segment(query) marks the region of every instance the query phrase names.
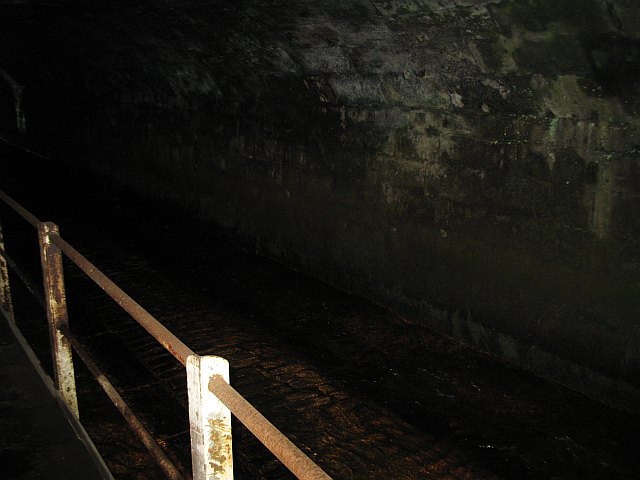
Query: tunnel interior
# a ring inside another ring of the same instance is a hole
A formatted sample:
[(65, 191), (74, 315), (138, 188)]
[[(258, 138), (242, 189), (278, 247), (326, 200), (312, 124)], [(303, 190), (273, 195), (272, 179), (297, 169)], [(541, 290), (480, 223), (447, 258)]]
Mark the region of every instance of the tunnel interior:
[(538, 1), (480, 0), (337, 1), (241, 0), (234, 2), (191, 0), (155, 1), (0, 0), (0, 134), (6, 142), (21, 145), (86, 173), (86, 177), (132, 192), (162, 208), (176, 209), (193, 222), (255, 254), (389, 309), (410, 325), (427, 328), (636, 416), (640, 405), (640, 102), (640, 5), (633, 0)]

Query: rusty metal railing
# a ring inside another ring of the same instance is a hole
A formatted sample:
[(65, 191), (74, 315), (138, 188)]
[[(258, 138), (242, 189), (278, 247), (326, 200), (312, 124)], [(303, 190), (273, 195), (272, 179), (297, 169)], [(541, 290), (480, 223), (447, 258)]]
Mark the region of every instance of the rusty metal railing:
[(50, 222), (42, 222), (17, 202), (0, 190), (0, 199), (30, 224), (38, 230), (44, 289), (44, 300), (5, 251), (0, 223), (0, 306), (8, 320), (14, 322), (9, 279), (9, 267), (14, 270), (33, 295), (43, 303), (47, 311), (54, 369), (55, 385), (72, 413), (79, 419), (72, 351), (76, 353), (169, 478), (178, 480), (184, 477), (132, 411), (103, 373), (75, 335), (69, 330), (62, 259), (63, 253), (90, 278), (186, 368), (187, 373), (193, 480), (232, 480), (233, 466), (231, 434), (231, 412), (300, 480), (330, 480), (329, 476), (274, 426), (229, 384), (229, 365), (226, 360), (215, 356), (199, 356), (61, 237), (57, 226)]

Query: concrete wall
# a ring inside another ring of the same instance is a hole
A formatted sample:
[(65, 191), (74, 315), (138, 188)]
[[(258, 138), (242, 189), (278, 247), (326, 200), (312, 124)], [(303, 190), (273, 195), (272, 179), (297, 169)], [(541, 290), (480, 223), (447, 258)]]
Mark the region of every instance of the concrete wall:
[(0, 66), (24, 84), (24, 106), (29, 128), (26, 141), (56, 155), (75, 157), (111, 178), (147, 194), (170, 199), (264, 255), (385, 304), (412, 321), (423, 323), (599, 398), (637, 411), (640, 398), (640, 139), (640, 6), (632, 0), (539, 1), (427, 0), (399, 1), (249, 1), (225, 2), (188, 0), (164, 3), (124, 2), (72, 2), (55, 7), (34, 1), (20, 7), (1, 5), (15, 14), (3, 27), (12, 40), (0, 47)]

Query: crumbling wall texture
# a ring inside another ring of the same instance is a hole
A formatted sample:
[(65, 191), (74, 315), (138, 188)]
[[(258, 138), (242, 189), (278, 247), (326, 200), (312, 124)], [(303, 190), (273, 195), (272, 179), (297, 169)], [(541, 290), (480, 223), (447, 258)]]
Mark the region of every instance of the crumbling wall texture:
[(258, 252), (384, 304), (414, 322), (423, 323), (607, 401), (637, 410), (640, 397), (640, 7), (634, 0), (510, 0), (306, 1), (278, 0), (213, 1), (183, 0), (168, 2), (84, 2), (64, 8), (30, 3), (3, 27), (12, 40), (0, 47), (0, 66), (25, 84), (23, 99), (28, 131), (22, 140), (59, 156), (70, 156), (139, 191), (173, 201)]

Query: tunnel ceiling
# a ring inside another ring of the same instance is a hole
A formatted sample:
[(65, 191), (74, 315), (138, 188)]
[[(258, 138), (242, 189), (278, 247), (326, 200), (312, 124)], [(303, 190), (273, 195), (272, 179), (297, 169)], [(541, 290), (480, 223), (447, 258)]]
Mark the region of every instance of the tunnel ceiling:
[[(70, 88), (77, 83), (93, 83), (99, 91), (115, 86), (176, 95), (186, 99), (194, 94), (254, 101), (273, 97), (333, 104), (457, 108), (480, 114), (495, 111), (531, 111), (541, 109), (530, 96), (543, 89), (544, 79), (571, 74), (594, 81), (579, 86), (589, 95), (620, 95), (623, 108), (637, 108), (640, 54), (639, 9), (632, 0), (571, 2), (559, 1), (520, 2), (469, 0), (393, 1), (208, 1), (37, 1), (3, 0), (0, 5), (3, 26), (2, 65), (25, 83), (42, 82)], [(538, 75), (538, 85), (530, 86), (532, 73)]]

